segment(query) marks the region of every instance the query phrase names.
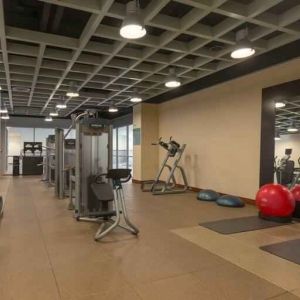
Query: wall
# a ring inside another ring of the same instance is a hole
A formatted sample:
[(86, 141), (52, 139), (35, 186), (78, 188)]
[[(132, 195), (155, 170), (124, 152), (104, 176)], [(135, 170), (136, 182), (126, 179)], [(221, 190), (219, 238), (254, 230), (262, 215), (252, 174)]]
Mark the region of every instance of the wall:
[[(165, 138), (172, 136), (180, 143), (186, 143), (187, 147), (182, 163), (186, 170), (190, 185), (199, 188), (211, 188), (223, 193), (228, 193), (254, 199), (259, 184), (261, 110), (261, 98), (262, 88), (300, 78), (300, 59), (296, 59), (286, 63), (274, 66), (270, 68), (187, 95), (159, 105), (159, 135)], [(160, 150), (160, 160), (162, 160), (164, 153)]]
[(158, 106), (154, 104), (143, 103), (134, 106), (133, 111), (133, 129), (141, 128), (141, 145), (133, 145), (133, 178), (140, 181), (145, 180), (150, 180), (154, 178), (156, 174), (158, 167), (158, 146), (153, 146), (150, 144), (158, 140)]
[(286, 135), (281, 135), (281, 139), (277, 141), (275, 141), (275, 155), (279, 158), (283, 157), (285, 152), (286, 147), (287, 148), (291, 148), (292, 150), (291, 160), (295, 160), (295, 166), (298, 167), (298, 160), (300, 157), (300, 134), (288, 134)]

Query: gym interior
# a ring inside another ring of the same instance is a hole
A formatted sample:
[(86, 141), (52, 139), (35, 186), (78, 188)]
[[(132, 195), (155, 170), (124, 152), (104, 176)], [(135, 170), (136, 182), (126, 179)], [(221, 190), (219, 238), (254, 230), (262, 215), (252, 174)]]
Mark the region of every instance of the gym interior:
[(49, 0), (0, 0), (0, 271), (0, 300), (77, 300), (112, 299), (116, 300), (193, 299), (255, 299), (300, 300), (300, 0), (294, 0)]

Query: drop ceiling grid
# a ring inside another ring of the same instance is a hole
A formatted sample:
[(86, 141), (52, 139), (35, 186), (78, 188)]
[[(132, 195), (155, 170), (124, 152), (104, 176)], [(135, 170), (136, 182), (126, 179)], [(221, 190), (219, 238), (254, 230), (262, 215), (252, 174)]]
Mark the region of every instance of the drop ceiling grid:
[(300, 96), (299, 96), (289, 99), (285, 99), (285, 102), (286, 106), (282, 108), (277, 108), (276, 111), (275, 125), (279, 130), (280, 134), (287, 134), (287, 130), (291, 124), (292, 121), (294, 121), (298, 127), (300, 124)]
[[(43, 0), (44, 5), (57, 5), (91, 13), (90, 17), (79, 39), (64, 36), (57, 34), (36, 31), (5, 25), (4, 18), (5, 13), (1, 3), (0, 23), (5, 29), (1, 42), (0, 73), (0, 83), (4, 90), (10, 91), (10, 85), (30, 88), (31, 92), (6, 92), (3, 97), (13, 112), (13, 105), (40, 107), (40, 114), (47, 113), (67, 90), (70, 81), (75, 81), (80, 88), (81, 95), (80, 99), (68, 98), (68, 109), (63, 111), (65, 116), (85, 105), (91, 104), (100, 108), (106, 106), (112, 101), (125, 107), (132, 105), (128, 100), (134, 89), (138, 90), (146, 100), (167, 91), (163, 83), (170, 66), (175, 67), (178, 74), (184, 84), (209, 75), (240, 62), (232, 60), (229, 55), (235, 42), (235, 31), (243, 26), (249, 27), (250, 38), (259, 54), (266, 52), (300, 38), (300, 29), (298, 25), (300, 18), (300, 6), (290, 7), (285, 11), (270, 12), (279, 5), (284, 6), (289, 0), (256, 1), (202, 0), (150, 0), (142, 11), (146, 26), (150, 31), (144, 39), (132, 41), (122, 39), (119, 34), (119, 27), (112, 22), (103, 22), (109, 18), (119, 24), (125, 15), (125, 5), (119, 1), (105, 0), (100, 3), (93, 0), (82, 1), (74, 0)], [(212, 51), (209, 45), (223, 45), (216, 51)], [(186, 14), (180, 13), (180, 7), (186, 7)], [(206, 24), (213, 21), (213, 25)]]

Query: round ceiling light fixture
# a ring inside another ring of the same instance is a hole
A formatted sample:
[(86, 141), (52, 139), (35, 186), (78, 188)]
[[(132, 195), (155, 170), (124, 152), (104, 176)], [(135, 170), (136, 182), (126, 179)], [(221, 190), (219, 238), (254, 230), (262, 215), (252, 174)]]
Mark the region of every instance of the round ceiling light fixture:
[(6, 114), (7, 112), (8, 114), (8, 109), (4, 106), (0, 106), (0, 113)]
[(137, 91), (136, 89), (134, 92), (134, 93), (130, 99), (131, 102), (136, 103), (142, 102), (142, 98), (141, 96)]
[(117, 105), (116, 107), (113, 103), (111, 106), (110, 105), (108, 111), (112, 113), (118, 112), (118, 110)]
[(279, 129), (280, 128), (276, 128), (275, 131), (275, 135), (274, 140), (277, 140), (275, 141), (280, 140), (281, 140)]
[(78, 89), (77, 88), (74, 82), (70, 82), (70, 85), (68, 90), (66, 94), (66, 96), (71, 97), (78, 97), (79, 95)]
[(145, 36), (147, 32), (146, 31), (143, 20), (141, 16), (139, 4), (139, 1), (131, 1), (127, 3), (126, 10), (126, 14), (125, 19), (124, 19), (120, 30), (120, 34), (123, 38), (130, 39), (137, 39), (141, 38)]
[(67, 107), (67, 105), (65, 101), (64, 102), (64, 98), (65, 97), (61, 96), (61, 99), (58, 103), (57, 101), (56, 108), (59, 109), (66, 109)]
[(239, 30), (236, 34), (236, 44), (234, 49), (231, 53), (231, 57), (234, 59), (241, 59), (249, 57), (255, 54), (256, 51), (255, 50), (248, 38), (248, 30), (247, 28)]
[(286, 106), (286, 103), (282, 101), (279, 101), (275, 103), (275, 108), (282, 108)]
[(54, 110), (50, 112), (49, 115), (49, 116), (53, 117), (57, 117), (59, 115), (57, 111), (55, 110)]
[(1, 119), (6, 120), (10, 119), (10, 117), (7, 113), (3, 115), (2, 114)]
[(298, 132), (298, 129), (294, 121), (292, 121), (288, 129), (286, 130), (289, 132)]
[(166, 87), (171, 88), (175, 88), (180, 86), (181, 84), (180, 80), (179, 79), (175, 73), (175, 69), (174, 68), (170, 68), (169, 70), (169, 74), (166, 80), (165, 85)]
[(50, 116), (46, 116), (45, 119), (46, 122), (52, 122), (53, 120), (54, 119)]

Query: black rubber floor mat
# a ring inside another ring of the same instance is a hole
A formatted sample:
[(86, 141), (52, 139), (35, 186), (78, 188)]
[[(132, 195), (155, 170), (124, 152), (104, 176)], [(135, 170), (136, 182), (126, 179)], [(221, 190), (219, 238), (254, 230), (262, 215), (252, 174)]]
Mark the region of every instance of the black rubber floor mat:
[(300, 265), (300, 258), (299, 254), (300, 244), (300, 239), (294, 239), (296, 240), (291, 240), (279, 243), (259, 247), (263, 250), (277, 256), (297, 264)]
[(200, 223), (199, 225), (219, 233), (224, 234), (231, 234), (249, 231), (251, 231), (269, 228), (286, 225), (289, 225), (286, 223), (279, 223), (261, 219), (257, 216), (249, 216), (251, 217), (246, 217), (230, 219), (226, 219), (210, 222)]

